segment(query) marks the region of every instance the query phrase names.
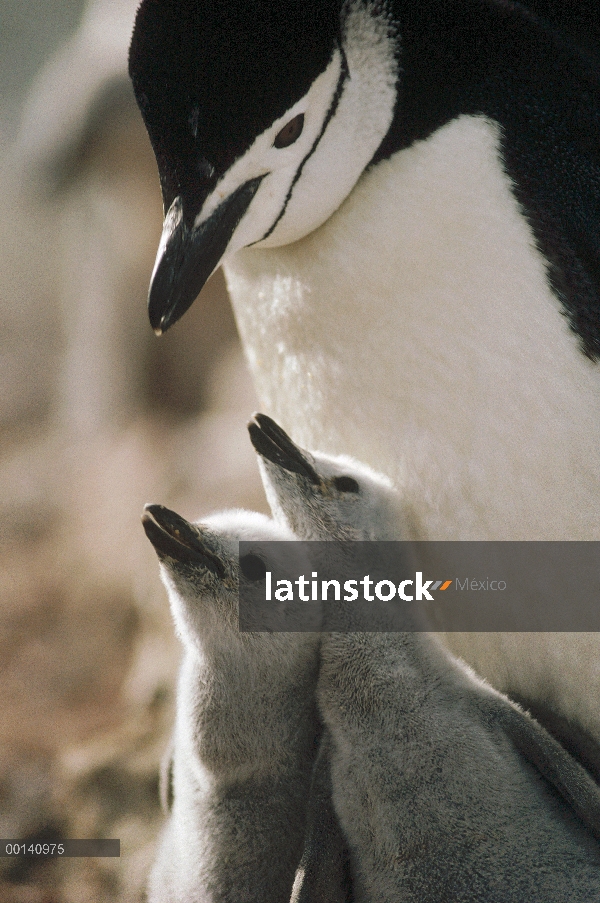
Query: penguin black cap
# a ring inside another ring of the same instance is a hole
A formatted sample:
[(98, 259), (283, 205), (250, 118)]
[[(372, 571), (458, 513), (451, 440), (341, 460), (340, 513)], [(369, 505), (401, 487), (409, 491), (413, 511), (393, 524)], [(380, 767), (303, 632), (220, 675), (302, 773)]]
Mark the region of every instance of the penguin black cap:
[(244, 0), (213, 0), (209, 3), (182, 3), (175, 0), (145, 0), (138, 11), (130, 50), (129, 67), (134, 89), (159, 161), (166, 209), (170, 206), (175, 192), (188, 187), (190, 163), (198, 160), (197, 146), (212, 169), (221, 174), (249, 147), (257, 136), (307, 91), (317, 75), (326, 67), (339, 34), (339, 3), (314, 5), (297, 0)]
[[(297, 0), (212, 0), (206, 3), (171, 0), (144, 0), (137, 14), (129, 58), (129, 69), (135, 92), (158, 163), (165, 214), (176, 198), (182, 198), (178, 215), (189, 231), (207, 196), (236, 159), (242, 156), (257, 136), (307, 92), (311, 84), (326, 67), (339, 40), (340, 16), (339, 2), (313, 4)], [(224, 212), (228, 223), (219, 226), (224, 237), (208, 262), (217, 264), (231, 234), (258, 186), (251, 183)], [(150, 321), (157, 332), (163, 331), (189, 307), (211, 271), (199, 275), (186, 299), (180, 299), (173, 317), (154, 315), (150, 298)], [(174, 249), (171, 269), (181, 266), (185, 253), (181, 247)]]

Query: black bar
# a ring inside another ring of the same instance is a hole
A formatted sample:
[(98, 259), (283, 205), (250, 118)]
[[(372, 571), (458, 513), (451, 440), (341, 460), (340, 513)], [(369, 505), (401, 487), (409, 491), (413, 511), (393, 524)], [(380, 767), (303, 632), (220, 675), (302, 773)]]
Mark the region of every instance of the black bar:
[(92, 839), (50, 840), (46, 839), (40, 840), (30, 839), (26, 840), (12, 839), (0, 839), (0, 857), (17, 858), (29, 857), (42, 859), (51, 858), (78, 857), (120, 857), (120, 839)]
[(416, 632), (421, 631), (600, 632), (600, 541), (549, 542), (457, 542), (292, 542), (239, 542), (240, 563), (248, 556), (261, 564), (256, 579), (244, 578), (243, 567), (239, 591), (239, 626), (242, 631)]

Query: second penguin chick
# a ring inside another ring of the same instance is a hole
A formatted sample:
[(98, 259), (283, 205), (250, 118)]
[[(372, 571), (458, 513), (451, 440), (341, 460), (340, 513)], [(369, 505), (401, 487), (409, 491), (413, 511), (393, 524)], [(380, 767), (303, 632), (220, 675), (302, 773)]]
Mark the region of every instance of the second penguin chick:
[(412, 539), (410, 509), (406, 506), (388, 478), (350, 457), (311, 453), (298, 447), (277, 423), (266, 415), (257, 413), (248, 425), (251, 441), (258, 455), (258, 463), (265, 492), (275, 520), (293, 531), (296, 538), (305, 541), (318, 541), (334, 539), (345, 541), (361, 541), (366, 540), (391, 541)]
[[(288, 903), (302, 850), (306, 819), (306, 805), (319, 730), (315, 697), (319, 635), (315, 633), (241, 633), (238, 628), (238, 586), (244, 580), (264, 598), (265, 561), (249, 552), (238, 561), (238, 540), (269, 541), (294, 539), (288, 531), (262, 515), (244, 511), (225, 512), (193, 525), (163, 506), (149, 505), (143, 516), (144, 528), (159, 557), (175, 623), (185, 651), (179, 679), (172, 765), (173, 804), (149, 881), (149, 903)], [(301, 544), (291, 542), (286, 555), (302, 554)]]
[[(600, 790), (588, 774), (541, 726), (445, 651), (432, 635), (426, 634), (398, 604), (403, 632), (378, 633), (358, 632), (324, 634), (322, 641), (318, 699), (330, 746), (331, 787), (335, 811), (350, 852), (354, 897), (357, 903), (439, 903), (440, 899), (470, 903), (582, 903), (600, 899)], [(403, 538), (400, 518), (393, 536), (393, 509), (402, 510), (388, 481), (352, 460), (309, 454), (298, 448), (270, 418), (258, 414), (250, 428), (252, 442), (262, 458), (261, 472), (275, 512), (293, 526), (299, 538), (315, 540), (383, 540)], [(371, 629), (356, 608), (354, 631)]]

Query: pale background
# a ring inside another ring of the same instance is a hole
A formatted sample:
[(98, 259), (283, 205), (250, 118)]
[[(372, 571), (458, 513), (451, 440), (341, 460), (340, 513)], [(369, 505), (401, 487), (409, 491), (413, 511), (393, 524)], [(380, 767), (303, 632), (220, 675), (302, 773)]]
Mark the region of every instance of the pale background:
[(99, 29), (80, 32), (80, 41), (66, 45), (81, 21), (84, 4), (78, 0), (0, 0), (0, 598), (0, 838), (52, 837), (120, 837), (122, 859), (64, 860), (50, 865), (0, 859), (0, 899), (6, 903), (94, 903), (140, 900), (161, 818), (157, 795), (158, 765), (169, 736), (178, 653), (156, 557), (140, 526), (140, 513), (147, 500), (168, 504), (189, 518), (229, 505), (266, 508), (244, 424), (256, 406), (220, 273), (182, 322), (159, 341), (153, 336), (146, 317), (145, 296), (161, 228), (161, 204), (154, 161), (123, 70), (114, 69), (120, 39), (109, 35), (110, 14), (130, 16), (131, 0), (95, 0), (96, 11), (107, 16)]

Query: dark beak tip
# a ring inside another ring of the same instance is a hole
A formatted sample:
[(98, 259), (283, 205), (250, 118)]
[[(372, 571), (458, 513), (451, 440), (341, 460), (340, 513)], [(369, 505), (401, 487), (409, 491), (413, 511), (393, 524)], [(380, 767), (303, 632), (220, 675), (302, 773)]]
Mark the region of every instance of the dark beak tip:
[(150, 504), (146, 504), (141, 515), (141, 522), (145, 530), (148, 523), (154, 524), (155, 522), (154, 518), (152, 514), (152, 509), (154, 506)]
[(188, 308), (182, 308), (179, 315), (173, 307), (165, 309), (165, 299), (171, 293), (161, 283), (160, 275), (153, 280), (150, 286), (148, 297), (148, 315), (151, 327), (156, 336), (161, 337), (179, 318)]
[(278, 433), (282, 433), (284, 432), (276, 421), (268, 415), (258, 411), (253, 413), (252, 417), (252, 421), (255, 422), (258, 427), (263, 430), (271, 430)]
[(194, 526), (169, 508), (158, 504), (145, 504), (141, 519), (143, 527), (160, 560), (171, 559), (178, 562), (206, 568), (220, 579), (225, 579), (225, 569), (223, 563), (215, 553), (203, 543)]
[(163, 505), (156, 503), (146, 503), (143, 508), (142, 519), (149, 516), (154, 519), (155, 515), (163, 511), (169, 511)]
[(259, 442), (262, 437), (262, 433), (259, 426), (253, 421), (248, 421), (247, 427), (250, 439), (252, 444), (256, 451), (260, 451), (257, 447), (257, 442)]
[(185, 215), (185, 203), (182, 196), (175, 199), (166, 215), (163, 228), (162, 253), (156, 264), (148, 298), (148, 310), (151, 326), (157, 335), (162, 334), (181, 318), (194, 302), (205, 284), (222, 260), (232, 236), (265, 176), (261, 175), (244, 183), (223, 200), (208, 218), (196, 228), (193, 224), (192, 210)]
[(147, 538), (153, 546), (154, 550), (160, 559), (164, 558), (165, 553), (163, 549), (164, 541), (164, 532), (152, 515), (147, 509), (151, 507), (146, 505), (141, 517), (141, 523)]
[(320, 479), (314, 468), (304, 453), (275, 421), (267, 415), (256, 412), (248, 424), (248, 428), (252, 444), (255, 450), (262, 458), (283, 469), (302, 475), (315, 484), (320, 483)]

